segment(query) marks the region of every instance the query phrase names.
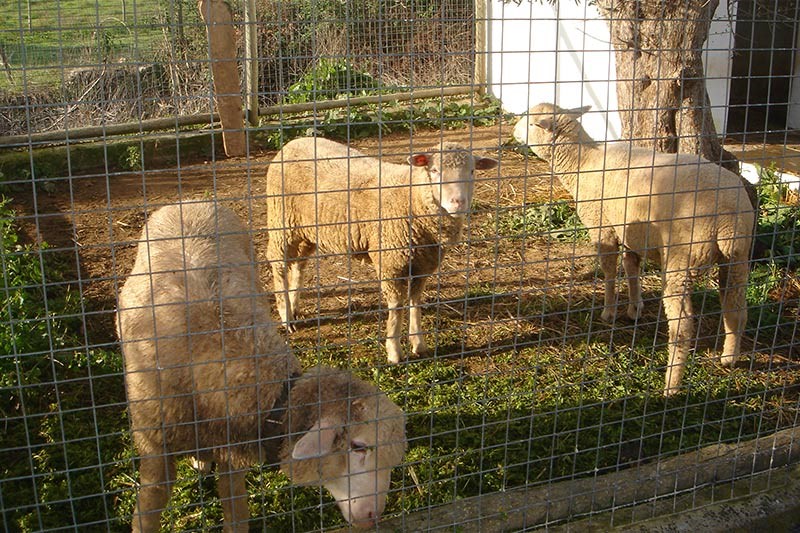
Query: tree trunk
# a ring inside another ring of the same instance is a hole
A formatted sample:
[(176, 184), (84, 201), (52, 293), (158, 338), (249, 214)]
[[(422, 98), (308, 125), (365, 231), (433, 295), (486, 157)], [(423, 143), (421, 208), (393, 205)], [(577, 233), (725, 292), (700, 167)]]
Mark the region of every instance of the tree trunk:
[(738, 174), (738, 161), (733, 155), (723, 149), (713, 123), (705, 82), (702, 54), (703, 45), (708, 36), (711, 20), (720, 0), (596, 0), (599, 10), (609, 23), (612, 43), (616, 51), (617, 92), (624, 136), (640, 146), (653, 147), (662, 152), (698, 153)]
[(242, 109), (242, 101), (236, 50), (236, 40), (232, 15), (228, 3), (224, 0), (198, 0), (198, 8), (207, 26), (214, 94), (223, 130), (222, 134), (225, 153), (229, 156), (241, 156), (246, 154), (246, 142)]

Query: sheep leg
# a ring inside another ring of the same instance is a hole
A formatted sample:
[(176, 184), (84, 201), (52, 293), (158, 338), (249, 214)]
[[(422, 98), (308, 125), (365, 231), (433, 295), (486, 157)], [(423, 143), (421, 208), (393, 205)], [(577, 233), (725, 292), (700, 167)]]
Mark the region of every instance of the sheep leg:
[(604, 238), (598, 243), (599, 259), (600, 266), (604, 276), (604, 308), (600, 318), (604, 321), (610, 323), (614, 321), (616, 314), (616, 276), (617, 274), (618, 244), (609, 242)]
[(289, 298), (289, 287), (287, 281), (287, 274), (290, 268), (284, 261), (272, 261), (272, 267), (274, 290), (277, 308), (282, 322), (285, 326), (288, 333), (293, 333), (296, 329), (294, 322), (294, 310), (292, 306), (291, 298)]
[(669, 354), (668, 365), (666, 370), (664, 396), (671, 396), (678, 392), (684, 372), (694, 332), (692, 319), (693, 315), (691, 300), (691, 277), (685, 269), (673, 270), (666, 269), (664, 286), (663, 303), (666, 317), (668, 321), (669, 339)]
[(173, 480), (175, 479), (175, 467), (174, 458), (170, 456), (151, 456), (140, 458), (140, 486), (137, 497), (137, 501), (132, 518), (132, 532), (137, 533), (156, 532), (160, 530), (160, 520), (162, 511), (166, 506), (171, 492)]
[(425, 338), (425, 334), (422, 329), (421, 314), (421, 307), (426, 280), (423, 276), (411, 279), (409, 293), (409, 340), (413, 354), (422, 356), (427, 355), (429, 351)]
[(400, 362), (401, 358), (401, 340), (402, 306), (404, 302), (401, 296), (401, 292), (398, 287), (399, 283), (393, 280), (386, 280), (381, 283), (382, 287), (382, 291), (387, 302), (388, 314), (386, 330), (386, 348), (389, 362), (395, 364)]
[[(290, 314), (292, 320), (296, 320), (299, 301), (300, 293), (304, 285), (304, 277), (306, 260), (298, 260), (290, 263), (288, 271), (288, 307)], [(292, 323), (292, 331), (296, 331), (296, 326)]]
[[(308, 258), (316, 252), (316, 245), (302, 240), (297, 246), (294, 255), (297, 259), (289, 263), (288, 274), (288, 308), (290, 311), (289, 315), (293, 321), (297, 319), (300, 295), (304, 285), (306, 269), (308, 262)], [(290, 330), (294, 332), (297, 328), (293, 323)]]
[(747, 264), (742, 262), (730, 265), (719, 265), (719, 286), (723, 320), (725, 331), (725, 338), (723, 352), (720, 358), (721, 364), (733, 366), (739, 358), (741, 349), (741, 341), (747, 318), (746, 298)]
[(639, 255), (630, 251), (624, 251), (622, 259), (622, 263), (627, 279), (628, 285), (629, 301), (627, 309), (627, 316), (633, 320), (639, 319), (643, 309), (643, 303), (641, 293), (640, 269), (641, 259)]
[(220, 465), (220, 471), (218, 483), (218, 492), (222, 503), (224, 520), (223, 532), (228, 533), (243, 533), (249, 531), (249, 513), (245, 481), (245, 471), (233, 469), (229, 462), (223, 461)]

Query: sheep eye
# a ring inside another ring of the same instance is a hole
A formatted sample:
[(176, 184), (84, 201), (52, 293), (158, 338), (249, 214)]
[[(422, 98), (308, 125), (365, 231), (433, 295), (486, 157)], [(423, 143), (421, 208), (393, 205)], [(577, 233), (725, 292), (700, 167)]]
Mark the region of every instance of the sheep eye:
[(362, 442), (358, 441), (352, 441), (350, 444), (350, 451), (357, 453), (364, 454), (372, 448), (372, 447)]

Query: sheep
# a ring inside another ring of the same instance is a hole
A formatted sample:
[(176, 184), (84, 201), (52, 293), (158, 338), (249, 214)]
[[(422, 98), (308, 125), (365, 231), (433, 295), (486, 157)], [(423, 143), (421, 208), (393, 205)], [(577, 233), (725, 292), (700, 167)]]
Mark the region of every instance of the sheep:
[(656, 153), (650, 149), (632, 147), (627, 143), (596, 143), (576, 120), (590, 108), (564, 109), (547, 102), (533, 107), (515, 126), (514, 138), (532, 146), (539, 156), (551, 163), (553, 171), (576, 202), (578, 214), (596, 244), (605, 281), (603, 321), (613, 321), (615, 313), (615, 282), (619, 250), (622, 245), (622, 265), (629, 283), (628, 316), (636, 321), (642, 312), (640, 264), (643, 258), (660, 264), (662, 268), (663, 304), (668, 324), (670, 350), (663, 395), (668, 396), (678, 393), (694, 332), (691, 296), (692, 280), (703, 271), (717, 265), (725, 340), (720, 361), (732, 366), (740, 356), (742, 336), (747, 314), (745, 295), (755, 213), (746, 191), (737, 175), (696, 155)]
[(133, 531), (159, 531), (160, 515), (167, 503), (176, 472), (176, 456), (191, 455), (203, 466), (215, 461), (219, 471), (218, 491), (223, 505), (225, 531), (246, 531), (249, 516), (245, 483), (246, 468), (265, 461), (278, 466), (295, 484), (321, 484), (331, 492), (346, 519), (357, 526), (373, 526), (384, 509), (392, 468), (401, 462), (406, 447), (404, 413), (385, 394), (347, 372), (319, 366), (302, 375), (300, 363), (270, 321), (270, 298), (262, 291), (251, 256), (251, 241), (237, 216), (227, 208), (205, 201), (165, 206), (151, 214), (141, 234), (134, 266), (119, 294), (116, 326), (124, 357), (125, 380), (133, 438), (138, 453), (140, 482), (132, 524)]
[(474, 185), (474, 170), (489, 170), (497, 165), (496, 159), (474, 156), (458, 143), (444, 142), (437, 148), (411, 155), (407, 165), (391, 163), (367, 156), (352, 148), (323, 138), (298, 138), (286, 144), (271, 162), (266, 177), (268, 243), (267, 258), (272, 264), (274, 288), (280, 318), (290, 333), (294, 331), (298, 302), (307, 260), (316, 250), (333, 254), (349, 254), (374, 265), (388, 309), (385, 343), (389, 362), (398, 363), (401, 359), (401, 306), (409, 305), (409, 341), (413, 355), (423, 355), (429, 352), (422, 329), (420, 306), (426, 279), (437, 270), (442, 260), (445, 245), (458, 240), (472, 200)]

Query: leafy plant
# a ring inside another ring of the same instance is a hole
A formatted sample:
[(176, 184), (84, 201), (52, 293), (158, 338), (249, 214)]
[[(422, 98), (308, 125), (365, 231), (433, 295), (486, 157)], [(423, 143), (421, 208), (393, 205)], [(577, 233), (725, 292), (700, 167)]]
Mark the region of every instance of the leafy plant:
[(501, 235), (517, 239), (535, 237), (542, 237), (556, 241), (569, 242), (580, 242), (588, 239), (588, 232), (580, 220), (574, 207), (571, 202), (564, 200), (553, 202), (538, 203), (526, 206), (520, 209), (515, 209), (501, 216), (498, 224)]
[(139, 145), (128, 145), (119, 160), (119, 165), (123, 170), (132, 171), (140, 171), (143, 167), (142, 160), (143, 162), (142, 151)]
[(284, 99), (284, 103), (303, 103), (321, 100), (340, 99), (348, 97), (362, 96), (379, 93), (380, 85), (369, 73), (355, 70), (344, 60), (335, 61), (323, 58), (299, 80), (290, 86)]
[(44, 244), (37, 246), (21, 243), (14, 224), (15, 215), (6, 198), (0, 197), (0, 270), (3, 278), (0, 319), (0, 415), (5, 421), (0, 436), (0, 479), (8, 480), (3, 483), (3, 521), (14, 529), (31, 530), (54, 528), (70, 523), (95, 523), (115, 507), (111, 496), (107, 495), (104, 476), (117, 468), (117, 458), (127, 444), (122, 432), (124, 425), (120, 353), (101, 349), (76, 348), (87, 343), (80, 335), (81, 301), (63, 278), (64, 262)]
[(759, 209), (756, 235), (756, 239), (767, 249), (767, 260), (789, 268), (796, 268), (800, 253), (800, 236), (797, 231), (800, 226), (800, 203), (791, 204), (785, 201), (789, 193), (789, 188), (780, 178), (780, 174), (776, 172), (774, 165), (767, 167), (761, 167), (759, 174), (759, 181), (756, 187), (759, 199)]
[(395, 106), (379, 105), (374, 104), (327, 110), (319, 121), (309, 122), (307, 118), (298, 118), (284, 117), (279, 125), (267, 132), (264, 141), (268, 148), (278, 149), (291, 140), (300, 136), (322, 135), (328, 137), (348, 140), (402, 131), (413, 131), (424, 128), (456, 129), (466, 127), (470, 124), (479, 125), (491, 125), (505, 117), (498, 101), (491, 97), (485, 97), (475, 102), (454, 101), (437, 99), (424, 101), (412, 106), (399, 104)]

